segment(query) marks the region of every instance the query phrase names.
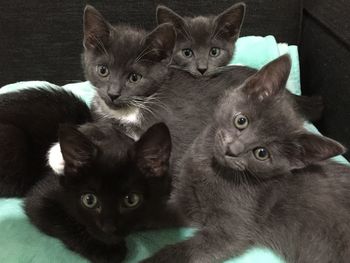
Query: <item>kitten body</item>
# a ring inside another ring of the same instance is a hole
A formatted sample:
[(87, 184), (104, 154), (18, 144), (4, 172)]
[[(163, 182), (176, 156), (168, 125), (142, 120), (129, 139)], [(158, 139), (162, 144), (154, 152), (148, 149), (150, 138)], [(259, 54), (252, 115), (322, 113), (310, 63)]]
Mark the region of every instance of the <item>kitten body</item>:
[(62, 89), (41, 89), (33, 88), (15, 92), (7, 93), (0, 96), (0, 189), (0, 197), (22, 196), (38, 181), (42, 178), (42, 174), (50, 169), (46, 165), (46, 154), (51, 145), (57, 141), (57, 132), (59, 123), (64, 122), (74, 124), (81, 124), (92, 119), (88, 106), (79, 98), (73, 94)]
[(326, 159), (344, 152), (344, 147), (331, 139), (307, 132), (303, 127), (303, 122), (296, 112), (284, 88), (290, 69), (289, 57), (284, 56), (270, 63), (251, 77), (240, 87), (225, 94), (216, 110), (212, 121), (196, 139), (182, 160), (182, 170), (175, 179), (170, 205), (183, 212), (190, 224), (199, 228), (198, 232), (191, 238), (186, 241), (166, 247), (145, 262), (221, 262), (230, 257), (240, 255), (252, 246), (268, 247), (276, 252), (288, 262), (347, 262), (350, 255), (350, 227), (348, 223), (350, 212), (350, 168)]
[[(167, 172), (171, 143), (168, 129), (162, 124), (155, 125), (146, 132), (137, 143), (122, 133), (111, 124), (101, 123), (88, 123), (83, 125), (79, 129), (67, 125), (61, 126), (59, 132), (60, 145), (65, 162), (64, 174), (59, 176), (52, 173), (46, 174), (45, 178), (32, 188), (25, 201), (25, 210), (31, 222), (44, 233), (59, 239), (70, 249), (78, 253), (93, 262), (121, 262), (126, 254), (125, 238), (129, 233), (142, 229), (162, 227), (162, 222), (171, 220), (163, 220), (163, 214), (170, 190), (170, 179)], [(157, 158), (157, 162), (152, 162), (152, 158)]]

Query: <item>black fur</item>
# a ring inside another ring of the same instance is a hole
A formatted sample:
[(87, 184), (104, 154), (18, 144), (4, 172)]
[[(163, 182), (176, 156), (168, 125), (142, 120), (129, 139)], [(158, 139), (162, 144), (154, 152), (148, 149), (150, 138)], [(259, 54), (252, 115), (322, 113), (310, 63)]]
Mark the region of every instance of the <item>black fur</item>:
[(71, 93), (60, 89), (41, 89), (33, 88), (15, 92), (8, 93), (0, 95), (0, 197), (23, 196), (36, 182), (42, 178), (42, 174), (49, 169), (46, 165), (46, 154), (51, 144), (57, 141), (57, 135), (58, 125), (61, 123), (81, 124), (92, 119), (88, 106), (80, 99)]
[[(64, 175), (60, 176), (50, 173), (31, 190), (25, 201), (25, 210), (31, 222), (43, 232), (59, 239), (70, 249), (80, 254), (93, 262), (121, 262), (124, 258), (127, 251), (124, 238), (131, 232), (142, 229), (162, 227), (162, 222), (167, 222), (175, 220), (173, 216), (165, 220), (163, 215), (170, 190), (170, 180), (167, 169), (171, 146), (169, 131), (164, 124), (157, 124), (150, 128), (136, 143), (118, 130), (112, 125), (104, 123), (83, 124), (79, 129), (66, 125), (60, 127), (59, 137), (62, 153), (66, 163)], [(96, 205), (90, 209), (85, 206), (82, 199), (85, 194), (93, 194), (97, 199)], [(133, 207), (128, 207), (125, 201), (130, 199), (135, 193), (141, 202)]]

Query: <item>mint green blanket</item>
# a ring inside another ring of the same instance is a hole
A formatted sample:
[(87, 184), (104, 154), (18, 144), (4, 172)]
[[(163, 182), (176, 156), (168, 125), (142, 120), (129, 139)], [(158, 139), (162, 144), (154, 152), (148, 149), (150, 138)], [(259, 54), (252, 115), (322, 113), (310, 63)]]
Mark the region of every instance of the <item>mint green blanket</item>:
[[(23, 212), (21, 199), (0, 199), (0, 262), (13, 263), (23, 263), (30, 262), (37, 263), (74, 262), (81, 263), (87, 261), (76, 254), (65, 248), (63, 244), (58, 240), (42, 234), (34, 227), (30, 224)], [(277, 44), (273, 36), (261, 37), (251, 37), (243, 37), (238, 40), (235, 55), (230, 64), (243, 65), (258, 68), (282, 54), (289, 53), (292, 58), (292, 71), (287, 86), (293, 93), (300, 94), (300, 85), (298, 52), (296, 46), (289, 46), (286, 44)], [(191, 236), (194, 230), (190, 229), (174, 229), (170, 230), (153, 231), (131, 234), (127, 239), (129, 253), (125, 262), (129, 263), (136, 262), (152, 254), (167, 244), (174, 243)], [(281, 263), (284, 261), (268, 249), (255, 247), (247, 251), (239, 257), (226, 261), (230, 263), (250, 263), (254, 262), (265, 263)], [(88, 82), (69, 84), (62, 88), (70, 90), (79, 96), (89, 104), (95, 93), (92, 85)], [(26, 82), (20, 82), (8, 85), (0, 89), (0, 94), (26, 88), (47, 86), (58, 87), (50, 83), (42, 81), (30, 81)], [(335, 158), (341, 162), (348, 163), (342, 156)], [(306, 124), (308, 128), (316, 132), (316, 128), (310, 124)]]

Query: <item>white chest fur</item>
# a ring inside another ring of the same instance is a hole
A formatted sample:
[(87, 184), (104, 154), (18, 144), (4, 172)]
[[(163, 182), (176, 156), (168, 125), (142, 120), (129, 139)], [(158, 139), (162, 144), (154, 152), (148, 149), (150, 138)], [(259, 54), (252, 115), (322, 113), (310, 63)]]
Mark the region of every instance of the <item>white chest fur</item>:
[(119, 121), (123, 124), (130, 124), (138, 126), (142, 125), (141, 124), (141, 120), (142, 116), (140, 110), (140, 108), (133, 106), (126, 108), (115, 110), (117, 109), (112, 109), (106, 105), (106, 104), (101, 98), (96, 96), (94, 100), (94, 110), (99, 114), (106, 117), (115, 119)]

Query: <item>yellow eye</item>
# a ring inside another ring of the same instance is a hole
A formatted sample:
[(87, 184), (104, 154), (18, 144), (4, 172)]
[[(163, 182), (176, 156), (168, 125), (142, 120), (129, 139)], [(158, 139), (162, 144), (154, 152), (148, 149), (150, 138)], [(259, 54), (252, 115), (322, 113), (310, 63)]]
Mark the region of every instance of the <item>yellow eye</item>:
[(81, 203), (87, 208), (92, 209), (97, 207), (98, 203), (98, 197), (97, 199), (96, 195), (89, 193), (85, 194), (84, 193), (81, 197)]
[(142, 79), (142, 75), (135, 73), (130, 73), (128, 78), (131, 83), (135, 83), (141, 80)]
[(209, 54), (211, 55), (209, 56), (216, 57), (220, 55), (220, 49), (216, 47), (214, 47), (212, 48), (211, 49)]
[(142, 201), (142, 195), (137, 193), (130, 193), (124, 197), (123, 202), (125, 206), (125, 207), (130, 208), (135, 208), (140, 205), (140, 204)]
[(257, 159), (261, 161), (267, 160), (269, 157), (269, 153), (266, 148), (262, 147), (259, 147), (254, 150), (254, 155), (256, 158)]
[(193, 56), (193, 51), (191, 49), (187, 48), (185, 49), (183, 49), (182, 52), (183, 56), (189, 58)]
[(105, 65), (98, 65), (97, 67), (97, 71), (100, 76), (103, 77), (107, 77), (109, 74), (109, 70), (107, 66)]
[(234, 119), (234, 124), (236, 128), (242, 130), (246, 128), (247, 128), (247, 127), (249, 123), (249, 121), (247, 117), (241, 114), (237, 115)]

